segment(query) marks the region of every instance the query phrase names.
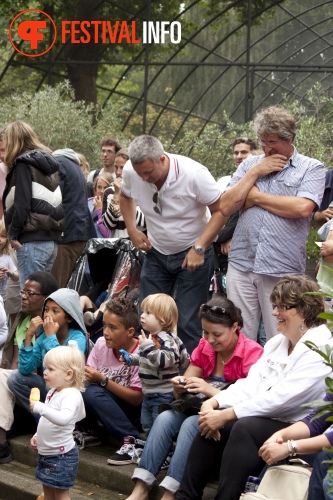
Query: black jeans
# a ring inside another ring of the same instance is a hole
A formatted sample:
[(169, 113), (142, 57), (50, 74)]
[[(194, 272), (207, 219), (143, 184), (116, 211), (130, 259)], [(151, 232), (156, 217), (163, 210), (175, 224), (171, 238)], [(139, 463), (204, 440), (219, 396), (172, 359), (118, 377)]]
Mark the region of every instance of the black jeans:
[(219, 471), (219, 486), (214, 500), (238, 500), (243, 491), (248, 475), (258, 476), (265, 465), (264, 461), (258, 456), (258, 450), (266, 439), (270, 437), (273, 433), (290, 425), (289, 423), (258, 417), (246, 417), (233, 422), (229, 422), (224, 428), (220, 430), (221, 436), (220, 442), (202, 437), (198, 434), (192, 444), (183, 478), (176, 496), (177, 500), (198, 500), (202, 498), (204, 488), (212, 476), (212, 472)]

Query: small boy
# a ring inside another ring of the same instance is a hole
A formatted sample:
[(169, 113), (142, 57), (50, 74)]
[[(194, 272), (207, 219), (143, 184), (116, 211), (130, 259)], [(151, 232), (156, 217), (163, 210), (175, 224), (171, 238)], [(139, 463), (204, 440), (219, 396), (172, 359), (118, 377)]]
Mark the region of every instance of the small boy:
[[(29, 398), (31, 388), (36, 387), (40, 389), (41, 401), (44, 401), (48, 391), (43, 376), (43, 361), (46, 353), (50, 350), (61, 345), (68, 346), (70, 341), (75, 341), (80, 350), (85, 354), (87, 347), (87, 339), (83, 316), (78, 293), (72, 289), (62, 288), (49, 295), (45, 300), (42, 312), (42, 317), (37, 316), (32, 319), (24, 340), (19, 351), (18, 370), (13, 370), (7, 381), (8, 387), (26, 410), (30, 412), (30, 403)], [(33, 414), (37, 421), (40, 415)], [(32, 341), (36, 335), (36, 340), (33, 346)], [(33, 373), (36, 369), (38, 373)]]
[[(126, 366), (119, 361), (121, 348), (133, 354), (137, 352), (139, 344), (134, 334), (139, 325), (139, 317), (136, 306), (130, 301), (124, 298), (116, 298), (108, 302), (103, 317), (103, 337), (99, 338), (89, 356), (85, 372), (86, 380), (88, 384), (83, 395), (86, 410), (87, 418), (79, 424), (79, 428), (89, 428), (89, 424), (97, 421), (103, 424), (108, 435), (119, 440), (122, 445), (120, 449), (108, 462), (117, 465), (123, 465), (137, 462), (144, 444), (139, 438), (141, 404), (143, 396), (137, 367)], [(91, 443), (89, 434), (83, 432), (83, 437), (88, 439), (86, 446), (97, 443)]]
[(131, 364), (139, 366), (139, 374), (142, 385), (144, 396), (142, 407), (141, 422), (144, 431), (147, 436), (154, 422), (158, 415), (160, 406), (171, 401), (173, 397), (173, 385), (170, 380), (179, 374), (179, 370), (184, 370), (189, 364), (189, 356), (181, 339), (173, 332), (178, 320), (178, 311), (175, 301), (171, 296), (161, 293), (148, 295), (141, 303), (142, 314), (140, 318), (142, 327), (150, 333), (148, 339), (144, 332), (139, 336), (139, 354), (130, 354)]

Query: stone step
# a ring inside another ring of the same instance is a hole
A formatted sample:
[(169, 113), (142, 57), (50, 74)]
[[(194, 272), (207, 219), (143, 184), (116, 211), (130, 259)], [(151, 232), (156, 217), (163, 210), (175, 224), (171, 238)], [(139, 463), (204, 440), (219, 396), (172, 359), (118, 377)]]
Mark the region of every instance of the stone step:
[[(13, 461), (11, 463), (0, 465), (0, 500), (36, 500), (36, 497), (43, 492), (41, 483), (34, 478), (35, 468)], [(125, 499), (125, 496), (111, 490), (98, 487), (98, 485), (76, 480), (74, 488), (71, 491), (71, 500), (87, 500), (87, 498), (91, 498), (95, 500), (120, 500)]]
[[(134, 484), (131, 479), (136, 464), (121, 466), (111, 466), (107, 464), (107, 459), (118, 449), (114, 447), (106, 445), (95, 446), (80, 451), (79, 467), (78, 469), (77, 480), (89, 483), (95, 486), (109, 491), (118, 492), (118, 499), (123, 498), (119, 494), (125, 495), (126, 498), (132, 491)], [(12, 456), (15, 462), (22, 464), (31, 468), (33, 477), (37, 458), (36, 451), (31, 448), (30, 443), (30, 435), (24, 435), (13, 438), (10, 442)], [(151, 495), (151, 500), (157, 500), (163, 495), (156, 485), (152, 490)], [(166, 472), (161, 471), (161, 481)], [(94, 500), (101, 497), (94, 495), (91, 496)], [(34, 479), (35, 483), (40, 487), (40, 483)], [(3, 466), (0, 466), (0, 474), (1, 476)], [(1, 497), (1, 487), (0, 489), (0, 499)]]
[[(107, 464), (107, 460), (118, 448), (108, 445), (94, 446), (80, 451), (78, 474), (75, 486), (72, 490), (72, 500), (86, 499), (90, 497), (94, 500), (125, 500), (132, 491), (134, 484), (131, 479), (136, 464), (121, 466), (111, 466)], [(35, 500), (37, 495), (41, 493), (42, 486), (34, 477), (37, 457), (36, 452), (30, 445), (30, 434), (14, 437), (10, 442), (13, 461), (8, 464), (0, 465), (0, 500)], [(216, 493), (216, 484), (210, 483), (205, 490), (203, 500), (212, 500)], [(149, 500), (160, 500), (165, 490), (160, 489), (155, 484), (149, 494)], [(157, 483), (161, 482), (167, 471), (161, 471), (158, 476)], [(22, 487), (19, 494), (12, 488), (21, 486), (22, 482)]]

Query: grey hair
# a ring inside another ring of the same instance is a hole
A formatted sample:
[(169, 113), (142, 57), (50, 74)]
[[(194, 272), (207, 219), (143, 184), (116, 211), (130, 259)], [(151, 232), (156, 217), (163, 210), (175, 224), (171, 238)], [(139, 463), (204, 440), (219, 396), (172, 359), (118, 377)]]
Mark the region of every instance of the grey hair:
[(273, 106), (264, 109), (257, 114), (254, 120), (254, 130), (258, 137), (261, 138), (265, 135), (275, 135), (284, 140), (294, 139), (296, 132), (296, 122), (294, 117), (284, 109)]
[(129, 157), (132, 164), (139, 164), (144, 162), (145, 160), (150, 159), (154, 163), (158, 163), (161, 157), (164, 153), (164, 149), (161, 143), (158, 139), (153, 136), (147, 135), (141, 135), (134, 139), (129, 146), (128, 151)]

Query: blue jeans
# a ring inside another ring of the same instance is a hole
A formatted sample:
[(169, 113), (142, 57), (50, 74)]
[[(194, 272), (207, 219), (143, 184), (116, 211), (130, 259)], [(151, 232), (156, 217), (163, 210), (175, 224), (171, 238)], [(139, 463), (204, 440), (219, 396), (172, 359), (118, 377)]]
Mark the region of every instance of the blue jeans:
[[(108, 434), (120, 440), (125, 436), (132, 435), (130, 436), (139, 437), (139, 432), (134, 423), (139, 423), (140, 415), (141, 405), (135, 407), (127, 403), (97, 384), (88, 384), (85, 391), (82, 394), (88, 418), (92, 416), (103, 424)], [(82, 420), (83, 427), (84, 425)]]
[(79, 458), (79, 453), (77, 448), (75, 445), (72, 449), (65, 453), (50, 456), (38, 455), (38, 461), (35, 476), (37, 480), (41, 481), (42, 484), (51, 488), (66, 490), (73, 487), (77, 473)]
[[(30, 413), (29, 399), (31, 390), (31, 388), (36, 387), (40, 389), (40, 400), (43, 401), (45, 400), (48, 390), (45, 383), (44, 378), (36, 374), (32, 373), (28, 375), (23, 375), (17, 370), (13, 370), (7, 380), (7, 384), (9, 389), (16, 397), (24, 408)], [(39, 414), (31, 413), (38, 422), (40, 416)]]
[[(333, 456), (330, 452), (322, 451), (316, 454), (312, 465), (313, 469), (310, 479), (308, 498), (308, 500), (333, 500), (333, 491), (328, 491), (333, 485), (333, 479), (332, 474), (328, 474), (328, 470), (331, 464), (327, 463), (323, 463), (323, 461), (332, 460)], [(303, 458), (307, 461), (307, 456), (303, 456)]]
[(140, 277), (140, 302), (150, 294), (161, 293), (172, 295), (176, 289), (176, 295), (175, 300), (178, 308), (179, 316), (177, 328), (178, 335), (185, 345), (188, 352), (191, 353), (198, 344), (202, 334), (201, 322), (199, 321), (198, 314), (200, 305), (206, 302), (208, 298), (209, 284), (212, 273), (213, 253), (213, 248), (210, 246), (206, 249), (204, 265), (193, 272), (189, 272), (181, 267), (185, 257), (189, 249), (176, 254), (168, 255), (164, 255), (160, 253), (154, 248), (146, 254), (143, 264)]
[(25, 282), (31, 273), (39, 271), (50, 272), (57, 255), (58, 245), (55, 241), (34, 241), (32, 242), (23, 243), (21, 247), (16, 252), (17, 256), (20, 285), (22, 290)]
[(145, 395), (142, 403), (141, 418), (141, 424), (144, 432), (148, 435), (159, 413), (159, 406), (172, 401), (173, 399), (173, 393), (172, 392), (168, 393), (161, 393), (147, 394)]
[(140, 479), (149, 486), (153, 484), (160, 469), (172, 446), (177, 437), (176, 447), (166, 476), (160, 485), (174, 494), (177, 490), (183, 475), (188, 455), (193, 439), (198, 433), (198, 415), (188, 417), (183, 413), (172, 410), (167, 410), (159, 415), (154, 423), (147, 440), (138, 466), (133, 473), (132, 479)]

